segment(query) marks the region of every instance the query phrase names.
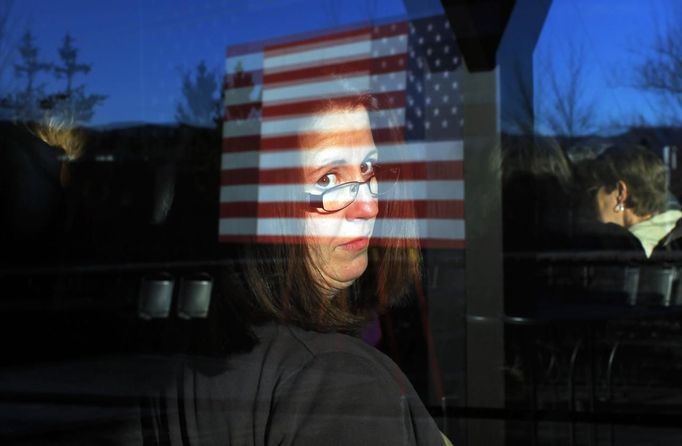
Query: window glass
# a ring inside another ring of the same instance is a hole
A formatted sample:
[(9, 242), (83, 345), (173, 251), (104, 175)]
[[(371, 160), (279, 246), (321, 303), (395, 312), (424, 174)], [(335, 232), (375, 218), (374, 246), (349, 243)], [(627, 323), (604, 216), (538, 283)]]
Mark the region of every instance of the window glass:
[[(390, 358), (391, 376), (379, 384), (399, 382), (417, 436), (441, 431), (456, 444), (679, 444), (679, 370), (682, 214), (678, 152), (681, 142), (679, 6), (677, 0), (566, 0), (461, 2), (409, 0), (87, 1), (0, 1), (0, 336), (11, 341), (0, 367), (0, 438), (27, 444), (117, 441), (130, 445), (164, 431), (234, 440), (244, 432), (213, 423), (227, 406), (206, 406), (212, 421), (200, 428), (189, 424), (190, 395), (171, 402), (185, 378), (198, 376), (192, 391), (205, 391), (238, 351), (259, 352), (252, 329), (273, 322), (308, 333), (347, 333)], [(379, 399), (338, 412), (339, 425), (381, 404)], [(364, 380), (325, 389), (352, 397), (376, 372)], [(281, 355), (275, 365), (289, 367), (299, 356)], [(366, 373), (349, 365), (348, 375)]]

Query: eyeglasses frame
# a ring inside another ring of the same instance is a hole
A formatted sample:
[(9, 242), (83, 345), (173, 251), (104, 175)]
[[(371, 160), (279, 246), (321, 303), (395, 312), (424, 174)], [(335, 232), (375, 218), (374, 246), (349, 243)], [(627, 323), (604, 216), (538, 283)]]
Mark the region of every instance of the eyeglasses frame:
[[(319, 194), (306, 193), (308, 203), (312, 209), (321, 209), (327, 212), (332, 213), (340, 211), (351, 205), (356, 199), (360, 188), (363, 184), (367, 184), (370, 194), (375, 198), (381, 194), (373, 192), (370, 186), (370, 182), (377, 177), (377, 173), (375, 171), (366, 181), (353, 181), (340, 184), (329, 189)], [(325, 194), (343, 187), (348, 187), (348, 185), (357, 185), (358, 188), (353, 199), (347, 204), (341, 208), (333, 210), (328, 210), (323, 207), (323, 197)], [(395, 171), (395, 177), (394, 182), (398, 180), (400, 169), (390, 169)], [(377, 178), (377, 187), (379, 182)]]

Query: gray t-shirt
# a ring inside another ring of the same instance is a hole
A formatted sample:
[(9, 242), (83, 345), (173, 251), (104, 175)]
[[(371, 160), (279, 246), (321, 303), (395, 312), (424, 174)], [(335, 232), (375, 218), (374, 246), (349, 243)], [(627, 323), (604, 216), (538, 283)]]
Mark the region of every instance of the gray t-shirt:
[(248, 353), (235, 354), (223, 359), (191, 356), (178, 358), (175, 379), (156, 394), (147, 399), (142, 414), (145, 444), (258, 445), (442, 445), (443, 441), (438, 428), (405, 376), (390, 359), (372, 347), (353, 337), (336, 333), (323, 334), (285, 325), (267, 324), (254, 329), (260, 342)]

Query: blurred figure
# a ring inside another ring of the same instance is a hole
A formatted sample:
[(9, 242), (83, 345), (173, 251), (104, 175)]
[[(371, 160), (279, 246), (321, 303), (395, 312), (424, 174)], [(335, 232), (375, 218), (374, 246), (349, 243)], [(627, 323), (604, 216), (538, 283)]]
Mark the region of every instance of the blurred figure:
[(682, 217), (682, 212), (678, 210), (665, 210), (668, 197), (667, 184), (667, 171), (663, 162), (652, 151), (637, 145), (617, 145), (609, 148), (596, 159), (592, 167), (590, 190), (594, 193), (594, 205), (598, 219), (603, 223), (616, 225), (626, 229), (637, 238), (647, 257), (651, 257), (654, 251), (671, 249), (682, 235), (682, 226), (677, 225)]
[(542, 281), (528, 279), (541, 276), (541, 269), (524, 254), (531, 254), (531, 259), (539, 252), (560, 250), (568, 246), (572, 230), (572, 202), (571, 189), (573, 174), (571, 166), (563, 151), (555, 140), (542, 138), (509, 137), (504, 147), (503, 170), (503, 229), (505, 257), (505, 312), (509, 315), (526, 316), (533, 313), (537, 303), (542, 299)]
[(573, 174), (572, 167), (564, 152), (554, 139), (535, 138), (531, 140), (520, 139), (506, 143), (503, 164), (503, 200), (504, 240), (505, 252), (533, 252), (565, 248), (572, 231), (572, 190)]

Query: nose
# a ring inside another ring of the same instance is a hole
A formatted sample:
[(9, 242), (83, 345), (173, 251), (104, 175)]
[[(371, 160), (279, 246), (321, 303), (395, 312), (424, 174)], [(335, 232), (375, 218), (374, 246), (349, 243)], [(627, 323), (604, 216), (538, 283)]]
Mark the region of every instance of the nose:
[(355, 201), (351, 205), (346, 208), (346, 218), (350, 220), (355, 219), (371, 219), (376, 217), (378, 213), (378, 199), (370, 193), (369, 183), (364, 184), (360, 185)]

